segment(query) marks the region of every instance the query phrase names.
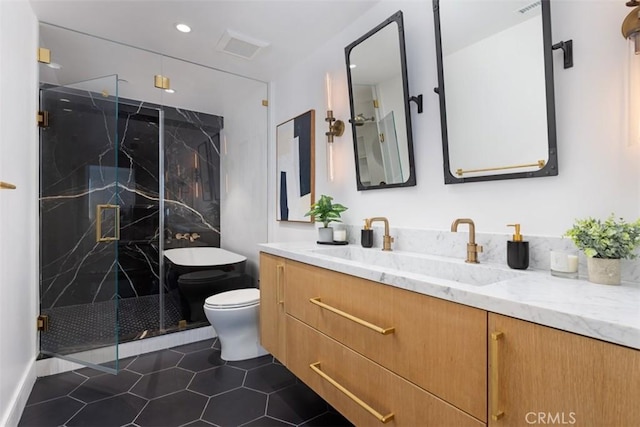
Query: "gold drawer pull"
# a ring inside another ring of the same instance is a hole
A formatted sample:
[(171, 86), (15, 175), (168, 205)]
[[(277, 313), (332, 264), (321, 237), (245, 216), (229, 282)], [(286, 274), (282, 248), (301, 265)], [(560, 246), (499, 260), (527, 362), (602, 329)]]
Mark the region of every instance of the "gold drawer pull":
[(276, 267), (276, 296), (277, 302), (280, 306), (284, 304), (284, 299), (282, 296), (283, 281), (284, 269), (284, 265), (280, 264), (279, 263)]
[(320, 369), (321, 365), (321, 362), (317, 362), (309, 365), (311, 369), (351, 399), (364, 409), (370, 413), (377, 418), (380, 422), (385, 423), (389, 422), (394, 418), (394, 414), (390, 413), (386, 415), (382, 415), (348, 390), (325, 373)]
[(497, 421), (501, 419), (504, 415), (503, 411), (499, 410), (499, 369), (498, 365), (499, 361), (498, 357), (499, 345), (499, 341), (503, 338), (504, 334), (503, 332), (491, 332), (491, 347), (490, 351), (491, 363), (490, 379), (491, 383), (490, 385), (491, 413), (492, 420)]
[(338, 309), (326, 304), (321, 302), (321, 297), (310, 298), (310, 302), (321, 307), (350, 320), (361, 325), (373, 330), (383, 335), (386, 335), (394, 333), (396, 327), (383, 328), (368, 322)]

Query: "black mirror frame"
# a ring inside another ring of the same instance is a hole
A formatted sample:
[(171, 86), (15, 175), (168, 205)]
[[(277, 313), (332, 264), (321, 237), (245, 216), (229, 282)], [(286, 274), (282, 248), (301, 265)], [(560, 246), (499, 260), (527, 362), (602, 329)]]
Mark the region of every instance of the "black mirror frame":
[(364, 41), (388, 25), (395, 23), (398, 25), (399, 44), (401, 64), (401, 70), (403, 83), (405, 118), (407, 133), (407, 141), (409, 160), (409, 177), (404, 183), (364, 186), (360, 178), (360, 172), (357, 157), (358, 148), (357, 141), (356, 126), (351, 123), (354, 152), (354, 161), (356, 169), (356, 179), (358, 191), (363, 190), (383, 189), (390, 188), (416, 186), (416, 180), (413, 145), (413, 137), (411, 121), (410, 97), (408, 86), (408, 77), (406, 61), (406, 53), (404, 32), (403, 17), (402, 11), (398, 11), (390, 17), (345, 48), (345, 56), (347, 72), (347, 77), (349, 94), (351, 119), (355, 118), (355, 111), (352, 86), (352, 79), (349, 64), (349, 58), (351, 50)]
[(555, 108), (554, 80), (550, 7), (549, 0), (541, 0), (541, 12), (543, 31), (543, 50), (546, 88), (548, 159), (544, 167), (537, 171), (522, 172), (461, 178), (454, 176), (451, 171), (449, 159), (445, 91), (440, 22), (439, 0), (433, 0), (434, 23), (436, 48), (438, 87), (433, 90), (439, 96), (443, 153), (444, 184), (453, 184), (469, 182), (503, 180), (508, 179), (558, 176), (557, 142)]

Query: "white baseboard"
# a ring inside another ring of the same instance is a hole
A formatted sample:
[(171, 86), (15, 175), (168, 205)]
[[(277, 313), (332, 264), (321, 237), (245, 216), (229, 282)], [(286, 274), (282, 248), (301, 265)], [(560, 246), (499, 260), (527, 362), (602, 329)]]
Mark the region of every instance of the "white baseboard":
[(21, 384), (8, 407), (8, 410), (5, 419), (0, 419), (0, 426), (13, 427), (17, 426), (21, 418), (24, 407), (25, 407), (36, 380), (36, 370), (35, 359), (26, 371), (21, 380)]
[[(193, 329), (125, 343), (118, 345), (118, 357), (121, 359), (181, 345), (213, 338), (217, 336), (214, 329), (210, 326), (207, 326)], [(45, 359), (37, 360), (35, 369), (37, 377), (41, 377), (69, 371), (81, 368), (85, 366), (70, 360), (63, 359), (56, 357)], [(90, 361), (97, 364), (113, 360), (116, 349), (110, 348), (108, 349), (98, 349), (80, 353), (69, 355), (70, 359), (83, 360)]]

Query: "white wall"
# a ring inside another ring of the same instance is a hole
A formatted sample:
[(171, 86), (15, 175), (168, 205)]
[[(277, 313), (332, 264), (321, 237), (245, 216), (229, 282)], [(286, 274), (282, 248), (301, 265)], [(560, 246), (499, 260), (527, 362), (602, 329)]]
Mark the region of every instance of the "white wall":
[(267, 131), (268, 109), (262, 105), (262, 100), (268, 99), (268, 84), (257, 82), (251, 82), (247, 80), (245, 84), (245, 91), (237, 96), (235, 102), (229, 102), (224, 114), (224, 133), (221, 150), (221, 247), (247, 257), (247, 272), (257, 279), (259, 258), (257, 244), (267, 241), (266, 219), (267, 215), (267, 182), (265, 178), (267, 171)]
[[(628, 219), (640, 217), (640, 146), (627, 144), (625, 120), (626, 43), (620, 34), (620, 24), (630, 10), (618, 1), (602, 0), (576, 3), (570, 0), (553, 0), (551, 9), (553, 41), (574, 39), (574, 68), (563, 70), (561, 51), (554, 52), (559, 169), (559, 176), (553, 177), (444, 185), (438, 100), (432, 89), (437, 85), (433, 16), (431, 2), (401, 1), (382, 1), (320, 49), (300, 61), (297, 67), (273, 82), (275, 103), (273, 123), (281, 122), (311, 108), (316, 108), (316, 195), (329, 194), (350, 208), (342, 215), (346, 223), (361, 224), (363, 218), (378, 215), (389, 217), (391, 227), (403, 227), (448, 230), (452, 221), (459, 217), (472, 217), (479, 232), (509, 234), (506, 223), (521, 222), (524, 235), (561, 236), (576, 218), (589, 215), (604, 217), (613, 212)], [(399, 10), (404, 14), (410, 94), (424, 94), (425, 112), (419, 116), (412, 103), (412, 112), (417, 183), (415, 187), (357, 192), (355, 183), (354, 156), (349, 123), (344, 135), (335, 141), (336, 181), (328, 183), (325, 170), (324, 73), (329, 71), (333, 75), (334, 115), (346, 121), (349, 115), (344, 47)], [(269, 210), (270, 241), (311, 240), (316, 238), (315, 228), (309, 225), (274, 222), (274, 209)], [(269, 203), (275, 196), (273, 181), (274, 169), (270, 168)], [(272, 142), (270, 156), (274, 156)]]
[(14, 190), (0, 190), (0, 326), (0, 412), (0, 426), (16, 425), (35, 378), (37, 296), (37, 235), (38, 231), (37, 208), (38, 183), (37, 179), (38, 137), (35, 116), (37, 109), (37, 20), (27, 0), (0, 1), (0, 180), (13, 183), (18, 187)]

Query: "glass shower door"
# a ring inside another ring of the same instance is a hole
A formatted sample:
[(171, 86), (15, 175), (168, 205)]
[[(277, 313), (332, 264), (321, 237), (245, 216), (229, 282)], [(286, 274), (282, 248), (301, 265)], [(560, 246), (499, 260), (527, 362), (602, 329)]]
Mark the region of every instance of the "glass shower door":
[(105, 371), (116, 372), (118, 368), (118, 326), (119, 280), (118, 243), (120, 236), (120, 211), (119, 176), (125, 173), (118, 165), (118, 77), (113, 75), (69, 85), (41, 89), (41, 109), (48, 113), (48, 123), (41, 129), (40, 146), (40, 307), (45, 327), (40, 336), (40, 349), (42, 354), (64, 358)]

